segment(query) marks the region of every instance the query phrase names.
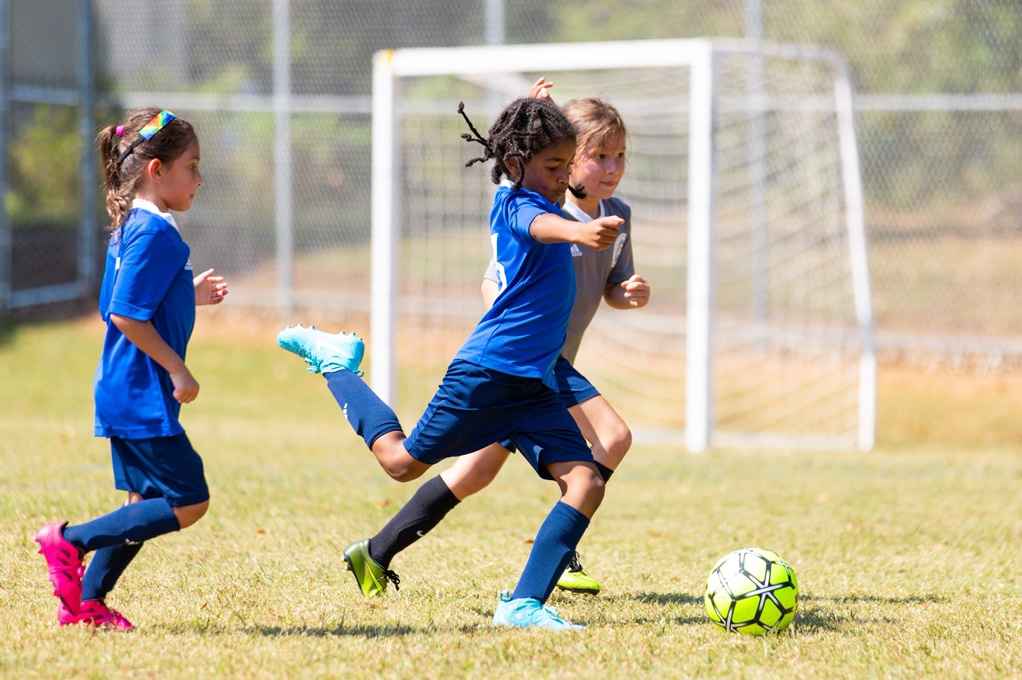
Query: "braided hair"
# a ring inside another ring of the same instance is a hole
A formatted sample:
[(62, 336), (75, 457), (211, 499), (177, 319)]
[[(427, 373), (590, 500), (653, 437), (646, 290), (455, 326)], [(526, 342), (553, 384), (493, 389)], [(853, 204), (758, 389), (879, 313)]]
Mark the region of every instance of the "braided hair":
[[(489, 129), (489, 138), (482, 137), (464, 111), (464, 103), (459, 101), (458, 112), (465, 120), (471, 132), (460, 135), (467, 143), (476, 142), (483, 146), (484, 154), (465, 163), (466, 168), (478, 162), (495, 161), (490, 173), (493, 184), (499, 184), (503, 176), (513, 179), (507, 163), (512, 159), (517, 159), (520, 169), (539, 152), (556, 146), (567, 140), (576, 140), (576, 134), (571, 124), (559, 108), (551, 100), (534, 98), (518, 98), (503, 110)], [(519, 172), (514, 182), (514, 189), (521, 188), (524, 178), (524, 172)], [(583, 187), (568, 187), (578, 197), (585, 197)]]

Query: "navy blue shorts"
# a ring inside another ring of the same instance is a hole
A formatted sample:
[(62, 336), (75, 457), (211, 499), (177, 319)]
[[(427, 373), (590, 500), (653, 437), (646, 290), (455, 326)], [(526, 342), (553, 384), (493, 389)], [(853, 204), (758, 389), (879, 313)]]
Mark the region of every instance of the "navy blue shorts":
[(514, 376), (456, 359), (450, 366), (438, 390), (404, 444), (410, 455), (421, 462), (434, 464), (444, 459), (467, 454), (499, 441), (514, 439), (519, 450), (542, 478), (553, 479), (546, 469), (546, 464), (565, 461), (593, 461), (591, 451), (573, 419), (556, 393), (539, 379)]
[(115, 437), (110, 438), (114, 479), (117, 489), (140, 494), (145, 499), (162, 497), (166, 499), (172, 507), (188, 506), (209, 500), (210, 496), (204, 473), (203, 462), (184, 433), (174, 436), (145, 439), (127, 439)]
[[(601, 394), (564, 356), (559, 356), (555, 366), (555, 376), (558, 386), (558, 396), (565, 408), (570, 408)], [(520, 448), (517, 442), (512, 437), (499, 442), (501, 446), (513, 453), (519, 452)]]
[(599, 396), (600, 392), (563, 356), (559, 356), (555, 365), (555, 377), (558, 387), (558, 395), (566, 408), (580, 404), (594, 397)]

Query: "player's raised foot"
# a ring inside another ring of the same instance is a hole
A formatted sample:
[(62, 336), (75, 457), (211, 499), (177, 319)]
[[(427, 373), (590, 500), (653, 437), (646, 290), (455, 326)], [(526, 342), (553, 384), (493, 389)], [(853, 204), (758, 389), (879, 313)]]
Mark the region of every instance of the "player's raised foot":
[(61, 626), (70, 625), (86, 625), (100, 627), (108, 627), (123, 630), (132, 630), (135, 626), (118, 612), (106, 606), (102, 601), (88, 600), (81, 603), (80, 612), (75, 616), (62, 602), (58, 609), (58, 620)]
[(382, 595), (386, 589), (388, 579), (398, 591), (400, 579), (396, 573), (382, 567), (372, 559), (369, 553), (369, 539), (364, 539), (348, 546), (342, 553), (348, 569), (352, 573), (361, 591), (365, 597), (374, 597)]
[(598, 594), (601, 589), (600, 584), (594, 579), (587, 575), (579, 561), (578, 553), (576, 552), (562, 574), (556, 584), (559, 589), (576, 593), (594, 595)]
[(294, 327), (287, 327), (278, 333), (277, 340), (280, 347), (301, 357), (309, 365), (308, 372), (313, 373), (326, 373), (347, 370), (361, 376), (363, 371), (358, 369), (364, 354), (364, 341), (354, 334), (337, 333), (331, 334), (318, 330), (313, 326), (306, 328), (300, 324)]
[(63, 529), (68, 522), (52, 522), (41, 527), (34, 536), (34, 541), (40, 544), (39, 553), (43, 555), (47, 563), (49, 580), (54, 587), (53, 594), (60, 599), (62, 606), (75, 615), (79, 612), (81, 604), (83, 565), (82, 556), (77, 548), (63, 538)]
[(513, 627), (538, 627), (559, 630), (581, 629), (585, 626), (570, 623), (560, 618), (555, 608), (544, 605), (534, 598), (526, 598), (510, 599), (510, 591), (503, 591), (499, 596), (499, 602), (494, 614), (493, 620), (494, 626)]

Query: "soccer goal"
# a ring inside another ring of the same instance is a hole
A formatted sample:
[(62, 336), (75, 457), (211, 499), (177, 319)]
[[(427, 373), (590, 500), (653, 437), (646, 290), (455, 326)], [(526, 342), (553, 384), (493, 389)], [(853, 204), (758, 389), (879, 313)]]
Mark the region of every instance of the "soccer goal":
[(480, 149), (461, 140), (466, 125), (457, 113), (458, 101), (484, 134), (500, 109), (542, 75), (555, 83), (551, 96), (560, 103), (579, 96), (599, 96), (619, 109), (628, 127), (627, 172), (616, 194), (631, 205), (636, 270), (651, 281), (651, 304), (640, 310), (601, 309), (586, 335), (576, 363), (630, 424), (638, 440), (683, 441), (691, 452), (714, 446), (806, 449), (872, 449), (875, 429), (875, 366), (869, 281), (851, 87), (846, 63), (833, 50), (818, 47), (700, 39), (393, 50), (375, 55), (373, 81), (372, 310), (369, 364), (372, 387), (402, 414), (420, 414), (449, 361), (483, 311), (478, 285), (490, 256), (487, 222), (494, 189), (487, 166), (463, 167)]

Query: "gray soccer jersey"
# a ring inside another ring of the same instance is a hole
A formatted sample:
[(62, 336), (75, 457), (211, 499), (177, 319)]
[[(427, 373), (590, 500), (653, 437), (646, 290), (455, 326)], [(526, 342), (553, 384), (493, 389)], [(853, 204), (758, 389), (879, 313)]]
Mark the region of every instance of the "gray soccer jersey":
[[(630, 207), (618, 198), (601, 199), (601, 216), (610, 215), (621, 217), (625, 221), (620, 225), (614, 245), (601, 251), (584, 246), (573, 244), (571, 249), (575, 268), (577, 290), (561, 355), (573, 364), (584, 334), (600, 305), (607, 286), (621, 283), (635, 274), (630, 235)], [(561, 207), (565, 216), (576, 221), (588, 221), (592, 219), (568, 201)], [(495, 264), (492, 258), (483, 277), (497, 282)]]

